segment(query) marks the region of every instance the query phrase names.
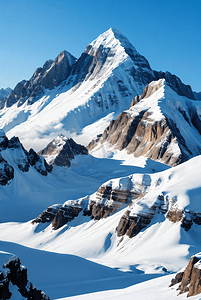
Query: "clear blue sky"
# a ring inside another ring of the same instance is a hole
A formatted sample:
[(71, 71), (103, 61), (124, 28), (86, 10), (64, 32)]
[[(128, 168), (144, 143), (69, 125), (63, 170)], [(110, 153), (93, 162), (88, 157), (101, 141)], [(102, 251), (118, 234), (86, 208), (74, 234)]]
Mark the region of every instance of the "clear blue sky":
[(0, 0), (0, 88), (14, 87), (19, 81), (30, 78), (37, 67), (42, 66), (48, 58), (54, 59), (64, 48), (78, 58), (84, 50), (86, 46), (100, 34), (112, 27), (116, 28), (124, 34), (141, 54), (147, 58), (152, 68), (156, 70), (169, 71), (180, 77), (185, 84), (190, 84), (195, 91), (201, 91), (201, 0), (104, 0), (100, 1), (84, 0)]

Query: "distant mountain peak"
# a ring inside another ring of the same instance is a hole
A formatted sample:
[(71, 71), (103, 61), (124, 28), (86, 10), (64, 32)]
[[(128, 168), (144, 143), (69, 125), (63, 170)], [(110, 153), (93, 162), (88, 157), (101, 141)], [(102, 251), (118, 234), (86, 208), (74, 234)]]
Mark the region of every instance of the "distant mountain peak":
[(74, 159), (76, 155), (87, 155), (88, 153), (87, 149), (83, 146), (76, 143), (72, 138), (68, 138), (66, 137), (62, 134), (58, 136), (47, 145), (47, 147), (37, 153), (41, 155), (48, 161), (49, 164), (58, 166), (62, 167), (62, 166), (66, 167), (70, 167), (71, 165), (71, 160), (73, 160)]

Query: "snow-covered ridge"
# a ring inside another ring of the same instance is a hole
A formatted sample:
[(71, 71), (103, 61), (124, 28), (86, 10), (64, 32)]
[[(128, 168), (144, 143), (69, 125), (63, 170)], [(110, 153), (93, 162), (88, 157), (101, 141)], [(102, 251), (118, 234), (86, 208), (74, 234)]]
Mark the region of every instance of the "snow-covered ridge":
[(131, 103), (129, 110), (120, 113), (116, 120), (112, 120), (109, 126), (105, 129), (104, 133), (94, 140), (87, 146), (88, 150), (95, 155), (95, 153), (109, 144), (110, 148), (121, 150), (126, 150), (128, 154), (132, 154), (136, 157), (144, 155), (152, 159), (163, 162), (171, 166), (181, 163), (196, 155), (201, 154), (201, 144), (200, 140), (201, 134), (201, 117), (200, 112), (201, 102), (191, 100), (183, 96), (179, 96), (176, 92), (171, 89), (168, 83), (163, 79), (151, 82), (144, 90), (141, 96), (136, 96)]

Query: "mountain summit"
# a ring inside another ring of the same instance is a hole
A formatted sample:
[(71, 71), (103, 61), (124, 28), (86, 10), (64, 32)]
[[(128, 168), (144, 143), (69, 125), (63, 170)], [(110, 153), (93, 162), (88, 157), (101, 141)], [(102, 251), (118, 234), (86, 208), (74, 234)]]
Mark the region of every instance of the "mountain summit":
[[(8, 97), (0, 101), (0, 127), (6, 132), (9, 137), (14, 136), (18, 136), (26, 148), (33, 147), (38, 151), (46, 146), (50, 141), (61, 133), (68, 136), (75, 132), (78, 134), (86, 132), (85, 127), (98, 121), (107, 116), (107, 122), (111, 121), (113, 114), (118, 114), (129, 107), (131, 100), (137, 95), (141, 95), (146, 85), (153, 81), (161, 78), (165, 78), (167, 83), (179, 94), (194, 100), (194, 96), (190, 87), (183, 84), (179, 78), (167, 72), (163, 72), (153, 71), (145, 57), (139, 54), (126, 37), (121, 33), (115, 29), (109, 29), (88, 45), (78, 60), (66, 51), (62, 51), (54, 61), (48, 60), (42, 67), (36, 70), (30, 80), (20, 82)], [(98, 126), (94, 126), (96, 129), (92, 136), (87, 132), (81, 141), (81, 134), (78, 142), (87, 144), (93, 137), (102, 132)], [(40, 139), (40, 145), (38, 145), (38, 139)], [(8, 109), (12, 106), (12, 110)]]

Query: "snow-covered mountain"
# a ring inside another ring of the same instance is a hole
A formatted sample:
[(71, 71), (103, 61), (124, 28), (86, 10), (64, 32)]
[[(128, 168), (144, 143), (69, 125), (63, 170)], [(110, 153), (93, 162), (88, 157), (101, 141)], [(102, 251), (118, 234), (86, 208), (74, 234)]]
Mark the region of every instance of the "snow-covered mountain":
[[(148, 62), (117, 29), (110, 29), (89, 44), (78, 60), (66, 51), (61, 52), (56, 59), (47, 61), (42, 68), (37, 69), (30, 80), (20, 82), (8, 97), (0, 100), (0, 181), (0, 268), (10, 259), (3, 269), (0, 269), (0, 299), (5, 299), (12, 293), (11, 299), (46, 299), (43, 291), (52, 299), (88, 299), (149, 299), (153, 300), (186, 299), (187, 294), (193, 300), (198, 300), (201, 289), (200, 257), (201, 213), (200, 197), (201, 191), (200, 171), (201, 167), (201, 104), (197, 95), (176, 76), (166, 72), (152, 70)], [(27, 283), (26, 268), (21, 265), (18, 257), (27, 268), (30, 282)], [(23, 284), (15, 281), (12, 276), (22, 278)], [(39, 294), (30, 281), (37, 285)]]
[[(131, 101), (136, 94), (141, 95), (146, 85), (152, 81), (161, 78), (165, 78), (172, 88), (181, 95), (184, 95), (191, 99), (195, 99), (190, 87), (183, 84), (179, 78), (168, 73), (153, 71), (145, 57), (139, 54), (126, 37), (115, 29), (110, 29), (90, 43), (77, 61), (72, 55), (65, 51), (59, 54), (55, 61), (50, 60), (45, 63), (43, 67), (37, 69), (30, 80), (19, 82), (9, 97), (1, 101), (0, 120), (0, 126), (7, 134), (9, 138), (13, 136), (18, 136), (27, 149), (31, 147), (38, 151), (43, 148), (54, 138), (61, 133), (68, 136), (71, 135), (77, 141), (86, 145), (94, 137), (98, 134), (102, 133), (100, 127), (95, 125), (93, 135), (86, 132), (85, 127), (107, 116), (108, 116), (107, 122), (110, 122), (113, 117), (114, 113), (118, 114), (129, 107)], [(76, 136), (78, 133), (83, 135)]]
[(58, 166), (62, 167), (62, 166), (66, 167), (65, 166), (69, 167), (71, 165), (71, 161), (75, 158), (76, 155), (86, 155), (88, 154), (88, 150), (83, 146), (76, 143), (75, 142), (72, 138), (67, 138), (61, 134), (59, 136), (49, 143), (46, 148), (38, 152), (38, 154), (42, 155), (50, 165)]
[(116, 120), (112, 120), (110, 124), (105, 130), (102, 135), (100, 135), (88, 145), (88, 149), (94, 152), (99, 151), (103, 148), (107, 149), (109, 143), (109, 148), (110, 156), (116, 149), (125, 150), (136, 157), (145, 156), (155, 160), (163, 162), (171, 166), (173, 166), (183, 162), (196, 155), (201, 154), (201, 102), (191, 100), (183, 96), (179, 96), (176, 92), (172, 90), (164, 79), (160, 79), (149, 84), (145, 89), (142, 95), (134, 98), (130, 106), (130, 109), (120, 113)]

